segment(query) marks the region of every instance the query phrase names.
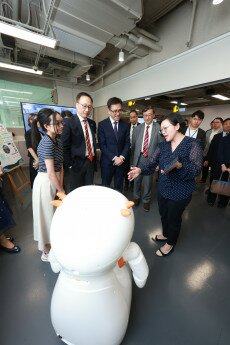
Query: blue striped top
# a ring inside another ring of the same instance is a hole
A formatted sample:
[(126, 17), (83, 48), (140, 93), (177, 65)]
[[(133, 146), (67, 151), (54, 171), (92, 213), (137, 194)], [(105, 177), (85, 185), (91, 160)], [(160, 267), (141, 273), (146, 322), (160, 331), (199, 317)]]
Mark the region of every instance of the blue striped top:
[(54, 161), (54, 166), (55, 172), (59, 172), (61, 169), (63, 161), (63, 151), (62, 144), (60, 139), (56, 137), (55, 140), (51, 139), (48, 135), (45, 135), (41, 140), (38, 145), (37, 152), (39, 160), (39, 166), (38, 171), (41, 172), (47, 172), (46, 164), (45, 163), (45, 159), (53, 159)]

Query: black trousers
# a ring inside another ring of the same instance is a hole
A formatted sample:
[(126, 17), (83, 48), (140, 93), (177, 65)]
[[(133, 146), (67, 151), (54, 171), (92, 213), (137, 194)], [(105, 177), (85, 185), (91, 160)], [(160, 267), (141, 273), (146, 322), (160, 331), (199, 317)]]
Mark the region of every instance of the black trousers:
[(175, 246), (176, 243), (180, 232), (182, 220), (182, 215), (185, 209), (190, 202), (192, 197), (192, 195), (185, 199), (177, 201), (164, 198), (159, 192), (158, 195), (158, 203), (159, 211), (161, 218), (163, 233), (163, 234), (167, 239), (167, 244)]
[(95, 162), (93, 161), (91, 161), (87, 158), (85, 158), (85, 159), (81, 168), (82, 169), (76, 170), (72, 168), (69, 169), (70, 175), (70, 191), (72, 191), (77, 188), (82, 186), (91, 185), (93, 184), (95, 167)]

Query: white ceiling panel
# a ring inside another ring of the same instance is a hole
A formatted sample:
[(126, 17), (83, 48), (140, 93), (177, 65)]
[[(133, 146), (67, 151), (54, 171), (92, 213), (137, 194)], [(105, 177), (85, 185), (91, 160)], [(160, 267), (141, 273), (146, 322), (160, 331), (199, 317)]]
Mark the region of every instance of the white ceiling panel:
[[(114, 35), (119, 36), (124, 32), (128, 32), (134, 28), (137, 20), (141, 17), (142, 13), (137, 12), (136, 17), (128, 5), (132, 5), (133, 1), (125, 1), (124, 2), (116, 0), (61, 0), (58, 7), (54, 12), (53, 20), (66, 26), (77, 30), (78, 31), (106, 42)], [(136, 0), (136, 9), (141, 9), (141, 0)], [(130, 4), (125, 4), (127, 2)]]
[(90, 57), (93, 58), (98, 54), (105, 48), (106, 44), (102, 42), (100, 42), (96, 40), (92, 41), (92, 38), (89, 37), (90, 40), (87, 40), (87, 38), (82, 38), (70, 33), (64, 31), (54, 26), (53, 25), (53, 30), (55, 34), (56, 39), (59, 41), (59, 46), (61, 47)]

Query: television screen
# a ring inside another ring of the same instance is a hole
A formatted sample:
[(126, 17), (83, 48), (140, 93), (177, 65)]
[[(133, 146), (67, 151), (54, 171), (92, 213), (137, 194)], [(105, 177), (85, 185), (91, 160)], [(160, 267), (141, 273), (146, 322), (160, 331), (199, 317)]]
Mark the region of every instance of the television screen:
[(138, 121), (140, 124), (144, 123), (144, 121), (143, 117), (138, 117)]
[(21, 107), (23, 119), (24, 123), (25, 131), (28, 131), (30, 128), (28, 124), (28, 118), (29, 114), (33, 113), (37, 114), (41, 108), (50, 108), (54, 109), (60, 113), (65, 110), (69, 110), (71, 113), (76, 115), (76, 108), (72, 107), (61, 106), (57, 105), (52, 105), (33, 103), (21, 102)]

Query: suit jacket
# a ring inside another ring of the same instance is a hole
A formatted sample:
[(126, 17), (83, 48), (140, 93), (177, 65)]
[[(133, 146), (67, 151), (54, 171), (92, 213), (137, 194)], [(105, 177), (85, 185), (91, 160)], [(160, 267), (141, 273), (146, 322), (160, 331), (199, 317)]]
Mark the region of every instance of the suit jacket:
[(98, 141), (101, 152), (101, 163), (112, 163), (112, 159), (116, 156), (120, 156), (121, 155), (126, 158), (128, 154), (130, 146), (130, 134), (129, 127), (128, 123), (127, 123), (122, 120), (119, 121), (118, 128), (118, 140), (116, 139), (113, 127), (109, 117), (98, 124)]
[[(145, 127), (145, 123), (144, 123), (139, 126), (135, 128), (133, 135), (131, 150), (131, 163), (135, 166), (137, 166), (139, 158), (141, 154), (143, 139)], [(154, 152), (157, 146), (162, 140), (162, 138), (159, 132), (160, 131), (160, 127), (158, 123), (154, 122), (152, 122), (152, 128), (150, 140), (149, 145), (149, 153)]]
[[(138, 122), (137, 121), (137, 125), (136, 127), (135, 127), (134, 127), (131, 140), (130, 145), (131, 145), (133, 138), (133, 136), (137, 126), (138, 126), (141, 124)], [(131, 130), (131, 126), (132, 126), (130, 122), (129, 125), (129, 134)], [(130, 147), (131, 149), (131, 146)]]
[(215, 135), (214, 136), (210, 144), (209, 149), (207, 155), (207, 159), (211, 167), (217, 164), (219, 165), (220, 164), (218, 160), (218, 150), (220, 142), (223, 137), (223, 132), (222, 132)]
[(227, 168), (230, 168), (230, 134), (226, 135), (228, 136), (223, 137), (220, 141), (218, 149), (218, 159), (220, 163), (221, 164), (225, 164)]
[[(199, 142), (202, 148), (203, 151), (205, 148), (206, 133), (203, 129), (199, 128), (198, 127), (197, 135), (195, 139), (197, 139)], [(181, 133), (185, 135), (186, 132), (188, 128), (188, 126), (184, 127), (181, 128)]]
[[(81, 168), (85, 159), (86, 147), (85, 137), (80, 120), (79, 120), (78, 116), (72, 116), (74, 117), (64, 119), (64, 126), (61, 138), (62, 138), (63, 148), (64, 161), (67, 166), (72, 166), (74, 170)], [(96, 156), (96, 124), (94, 120), (88, 119), (88, 121), (93, 140), (93, 145), (94, 153)]]
[[(210, 144), (209, 140), (210, 138), (210, 134), (211, 136), (212, 130), (210, 129), (206, 131), (205, 140), (204, 156), (206, 156), (208, 152)], [(218, 129), (220, 130), (215, 134), (221, 133), (222, 131), (222, 129)]]

